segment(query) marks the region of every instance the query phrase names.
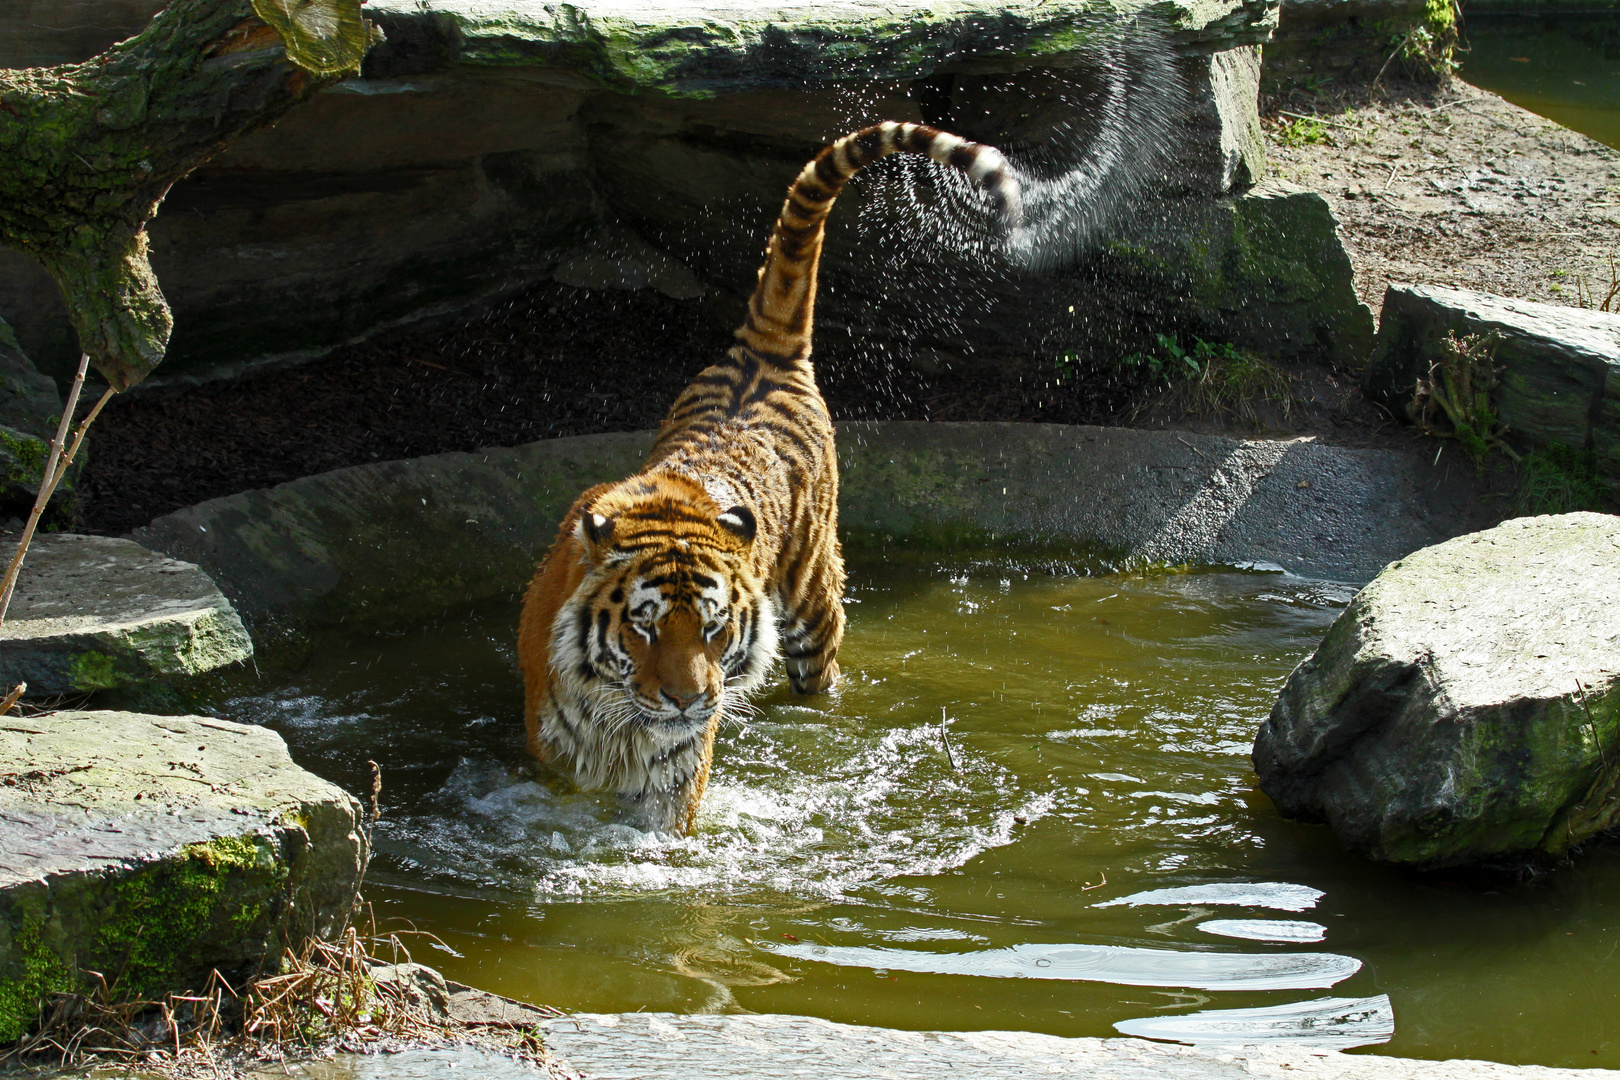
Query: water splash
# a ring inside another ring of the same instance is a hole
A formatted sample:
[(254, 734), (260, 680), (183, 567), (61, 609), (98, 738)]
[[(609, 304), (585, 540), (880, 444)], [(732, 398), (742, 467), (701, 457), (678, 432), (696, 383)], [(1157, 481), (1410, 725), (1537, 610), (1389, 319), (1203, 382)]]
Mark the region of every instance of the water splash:
[[(692, 837), (647, 833), (617, 821), (613, 798), (546, 786), (494, 761), (464, 759), (424, 812), (385, 820), (378, 847), (405, 870), (449, 884), (531, 891), (541, 902), (654, 896), (783, 896), (833, 901), (857, 891), (892, 892), (891, 878), (938, 875), (961, 866), (983, 852), (1012, 842), (1016, 830), (1048, 813), (1053, 798), (1023, 790), (1011, 772), (980, 758), (952, 773), (940, 757), (937, 731), (927, 726), (868, 734), (817, 724), (761, 723), (734, 739), (724, 752)], [(934, 801), (974, 809), (970, 813), (938, 814)]]

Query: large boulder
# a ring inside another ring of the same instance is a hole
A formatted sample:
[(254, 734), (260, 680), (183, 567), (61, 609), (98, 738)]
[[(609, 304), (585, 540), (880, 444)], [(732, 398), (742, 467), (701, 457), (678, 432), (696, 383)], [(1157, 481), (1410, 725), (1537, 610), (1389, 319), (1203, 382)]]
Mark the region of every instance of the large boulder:
[[(954, 221), (917, 206), (936, 195), (925, 181), (856, 183), (833, 220), (819, 309), (825, 346), (851, 336), (904, 356), (910, 349), (999, 363), (1070, 354), (1108, 359), (1152, 344), (1155, 331), (1234, 342), (1280, 356), (1359, 361), (1372, 334), (1327, 206), (1313, 195), (1247, 195), (1265, 170), (1257, 110), (1260, 51), (1276, 20), (1277, 0), (1123, 0), (1104, 8), (1079, 0), (953, 0), (949, 3), (709, 5), (381, 0), (366, 7), (389, 37), (368, 56), (364, 77), (344, 81), (176, 185), (151, 227), (152, 260), (175, 311), (176, 329), (160, 378), (225, 375), (260, 360), (312, 355), (394, 324), (459, 309), (544, 279), (652, 285), (690, 296), (698, 285), (737, 292), (751, 287), (766, 232), (792, 175), (830, 137), (881, 119), (937, 122), (1039, 159), (1037, 171), (1103, 169), (1061, 202), (1086, 222), (1084, 242), (1058, 244), (1033, 272), (988, 264)], [(0, 41), (0, 65), (85, 58), (70, 51), (126, 29), (144, 8), (138, 0), (52, 5), (29, 0), (27, 33)], [(0, 306), (40, 366), (60, 377), (78, 358), (63, 312), (41, 268), (0, 251)], [(659, 249), (628, 269), (593, 267), (599, 236), (627, 226)], [(727, 321), (740, 317), (740, 303), (720, 304)]]
[(26, 681), (33, 694), (77, 693), (118, 688), (137, 688), (176, 677), (198, 675), (252, 657), (253, 646), (234, 608), (204, 571), (193, 564), (159, 555), (125, 539), (69, 534), (45, 534), (34, 537), (0, 634), (0, 687)]
[(1387, 567), (1338, 618), (1314, 654), (1292, 673), (1255, 742), (1253, 760), (1261, 787), (1285, 816), (1329, 823), (1346, 847), (1382, 861), (1428, 867), (1561, 855), (1583, 840), (1620, 823), (1620, 516), (1581, 513), (1514, 520), (1419, 551)]
[(103, 972), (122, 997), (137, 999), (202, 988), (213, 968), (231, 978), (275, 963), (282, 948), (310, 934), (332, 936), (351, 912), (368, 852), (358, 803), (343, 791), (294, 765), (280, 736), (266, 729), (195, 716), (153, 716), (123, 712), (60, 712), (46, 716), (8, 717), (0, 727), (0, 1043), (14, 1041), (35, 1022), (41, 1001), (54, 992), (88, 991), (97, 985), (87, 972)]
[(1620, 493), (1620, 315), (1507, 298), (1467, 289), (1392, 285), (1387, 289), (1375, 350), (1363, 376), (1367, 395), (1399, 416), (1412, 397), (1415, 380), (1427, 374), (1447, 335), (1496, 334), (1494, 360), (1502, 373), (1491, 402), (1514, 438), (1533, 445), (1559, 444), (1593, 456), (1599, 475), (1613, 493)]

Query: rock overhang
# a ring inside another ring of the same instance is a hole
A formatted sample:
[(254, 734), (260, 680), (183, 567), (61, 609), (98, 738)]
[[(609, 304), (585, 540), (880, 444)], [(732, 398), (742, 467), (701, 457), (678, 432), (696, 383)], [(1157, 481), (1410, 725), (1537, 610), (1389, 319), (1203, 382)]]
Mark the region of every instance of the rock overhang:
[(548, 68), (574, 72), (607, 89), (695, 98), (769, 88), (801, 88), (820, 83), (924, 78), (959, 71), (989, 72), (1086, 63), (1125, 26), (1145, 23), (1166, 32), (1179, 52), (1198, 54), (1265, 42), (1276, 25), (1281, 0), (1001, 0), (904, 0), (883, 4), (850, 0), (826, 4), (603, 0), (568, 5), (528, 0), (378, 0), (365, 10), (391, 37), (368, 58), (367, 74), (420, 74), (441, 68)]

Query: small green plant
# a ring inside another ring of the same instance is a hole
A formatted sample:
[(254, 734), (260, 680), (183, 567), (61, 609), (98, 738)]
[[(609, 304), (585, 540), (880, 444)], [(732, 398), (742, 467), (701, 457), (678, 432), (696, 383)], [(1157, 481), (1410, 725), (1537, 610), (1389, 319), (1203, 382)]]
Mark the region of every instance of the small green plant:
[[(1499, 372), (1494, 362), (1494, 351), (1501, 337), (1493, 331), (1484, 335), (1472, 334), (1459, 338), (1450, 331), (1431, 360), (1427, 376), (1418, 378), (1407, 411), (1414, 424), (1429, 435), (1456, 439), (1477, 465), (1495, 448), (1518, 462), (1521, 456), (1500, 439), (1507, 429), (1501, 425), (1491, 403), (1491, 393), (1499, 380)], [(1442, 416), (1450, 430), (1437, 425)]]
[(1158, 351), (1133, 353), (1120, 358), (1116, 363), (1122, 368), (1147, 377), (1147, 381), (1153, 386), (1170, 387), (1177, 382), (1200, 375), (1217, 349), (1232, 347), (1213, 345), (1195, 337), (1192, 351), (1182, 349), (1176, 336), (1155, 334)]
[(1567, 513), (1582, 510), (1603, 511), (1608, 509), (1609, 500), (1589, 455), (1572, 447), (1554, 444), (1531, 451), (1525, 455), (1519, 469), (1519, 485), (1510, 507), (1512, 516), (1526, 516)]
[(1156, 334), (1159, 350), (1152, 354), (1136, 353), (1122, 359), (1119, 363), (1147, 373), (1153, 384), (1163, 387), (1163, 392), (1138, 406), (1132, 418), (1151, 408), (1163, 407), (1180, 416), (1229, 416), (1258, 427), (1260, 420), (1258, 406), (1263, 400), (1279, 407), (1285, 421), (1291, 416), (1296, 397), (1291, 380), (1279, 366), (1228, 343), (1213, 343), (1194, 337), (1190, 348), (1183, 348), (1175, 337)]
[(1317, 120), (1302, 117), (1291, 119), (1278, 125), (1278, 134), (1285, 145), (1296, 148), (1304, 145), (1321, 143), (1327, 141), (1329, 132), (1325, 125)]

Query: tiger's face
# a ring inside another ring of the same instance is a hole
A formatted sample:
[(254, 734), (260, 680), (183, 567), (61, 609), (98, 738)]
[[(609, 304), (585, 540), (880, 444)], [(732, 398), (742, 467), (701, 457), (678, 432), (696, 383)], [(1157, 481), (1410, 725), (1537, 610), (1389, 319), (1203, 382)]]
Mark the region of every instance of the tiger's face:
[(577, 696), (580, 720), (612, 731), (631, 730), (655, 745), (674, 746), (690, 740), (762, 681), (777, 653), (776, 611), (749, 559), (755, 528), (753, 515), (742, 506), (721, 512), (658, 498), (649, 505), (622, 506), (610, 499), (584, 511), (575, 531), (584, 551), (586, 574), (554, 623), (553, 648), (556, 669)]

